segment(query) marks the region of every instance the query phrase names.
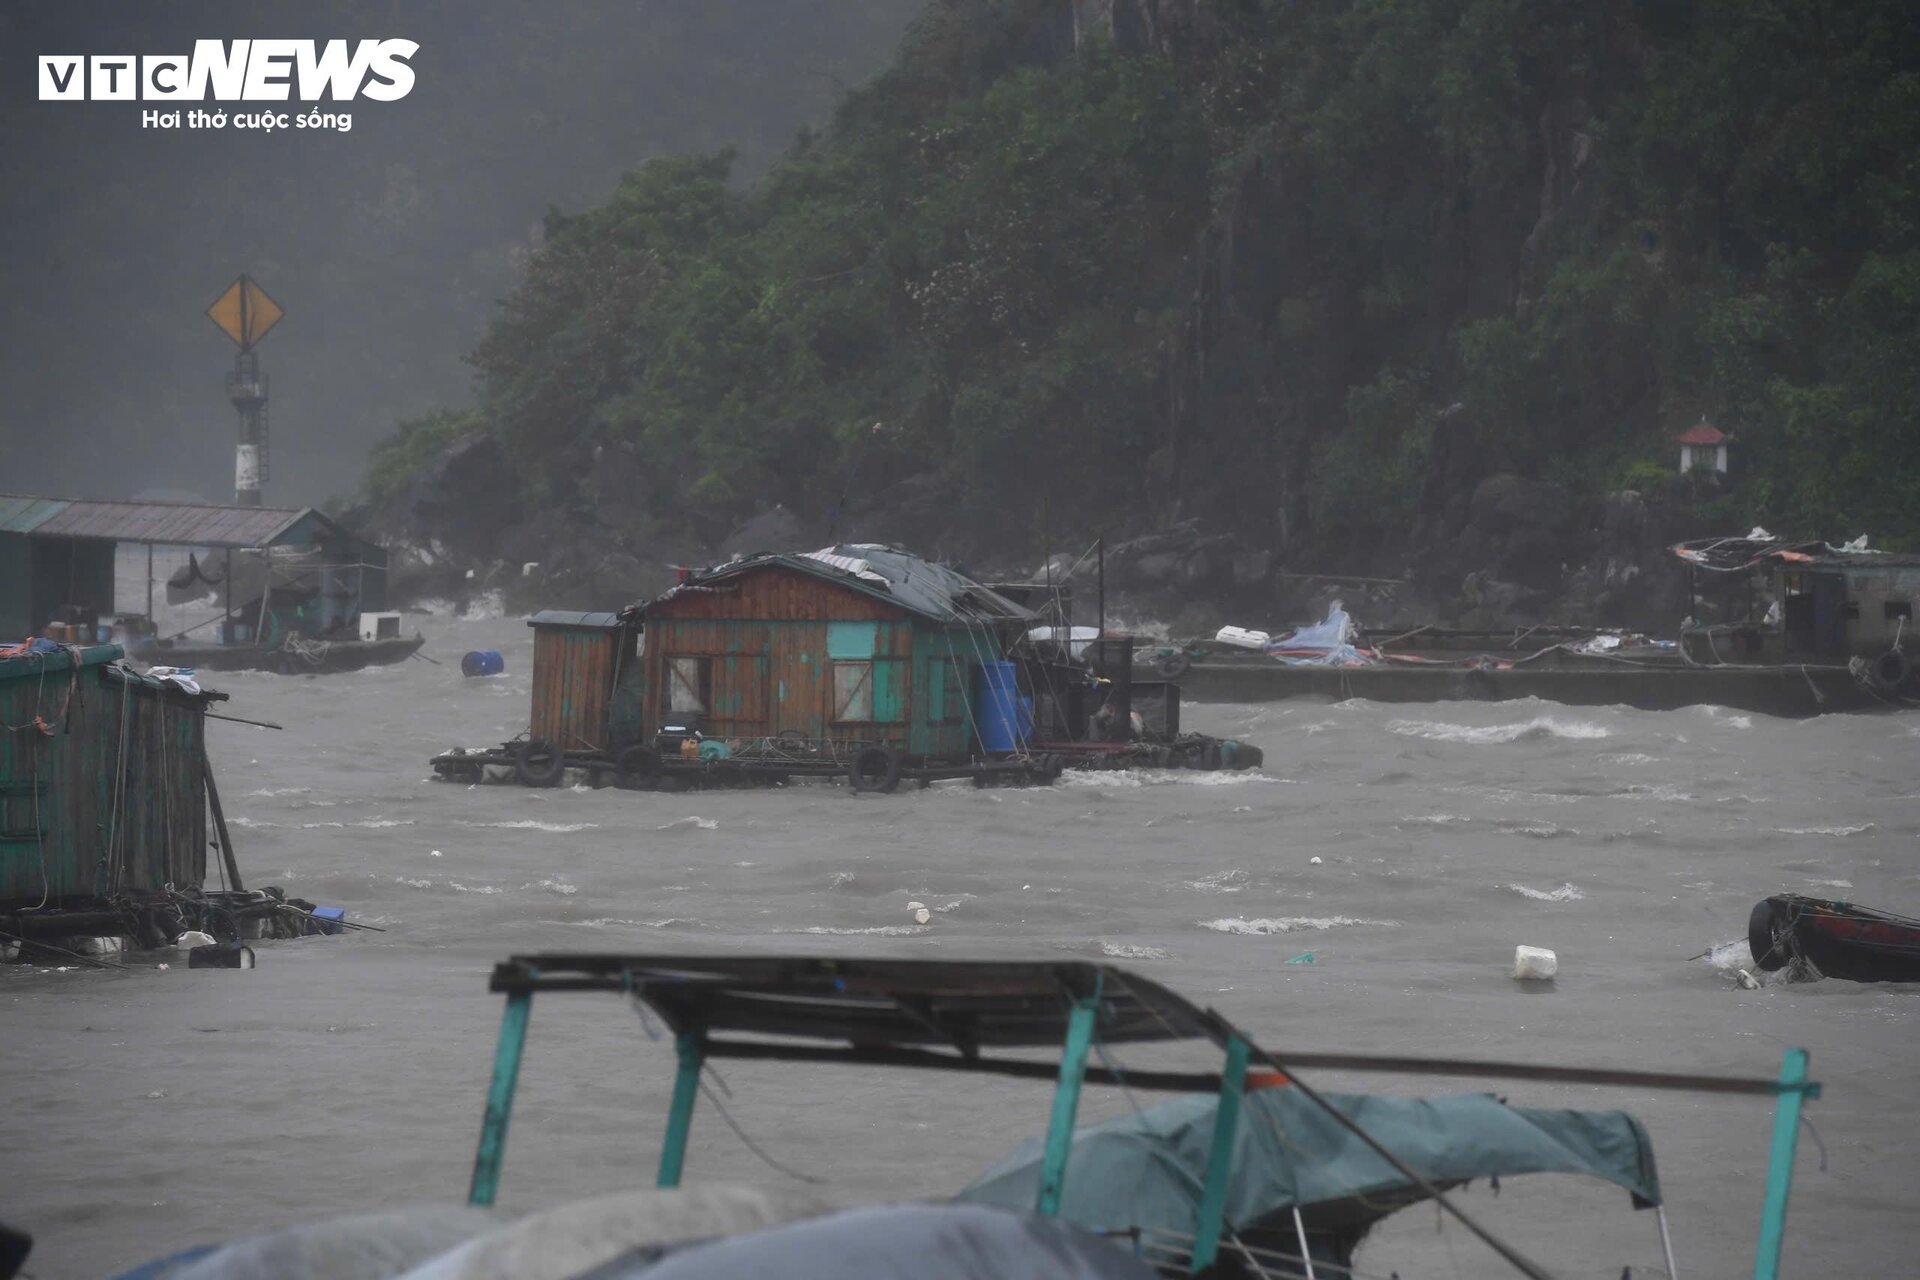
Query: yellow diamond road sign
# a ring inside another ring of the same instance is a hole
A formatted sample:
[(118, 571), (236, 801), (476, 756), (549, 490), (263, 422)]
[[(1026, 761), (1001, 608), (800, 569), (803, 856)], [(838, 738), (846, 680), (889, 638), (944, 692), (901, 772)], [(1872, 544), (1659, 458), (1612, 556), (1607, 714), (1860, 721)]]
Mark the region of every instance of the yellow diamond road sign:
[(284, 311), (249, 276), (242, 274), (208, 310), (207, 314), (243, 351), (251, 349), (284, 315)]

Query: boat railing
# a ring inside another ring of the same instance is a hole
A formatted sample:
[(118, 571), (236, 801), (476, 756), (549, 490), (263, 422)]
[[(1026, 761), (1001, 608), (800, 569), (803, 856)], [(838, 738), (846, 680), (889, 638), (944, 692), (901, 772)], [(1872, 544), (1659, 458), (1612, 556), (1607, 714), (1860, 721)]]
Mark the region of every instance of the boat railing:
[[(1290, 1086), (1522, 1274), (1544, 1280), (1549, 1273), (1487, 1228), (1300, 1077), (1301, 1068), (1533, 1081), (1746, 1095), (1774, 1099), (1774, 1120), (1753, 1272), (1755, 1280), (1777, 1280), (1803, 1105), (1821, 1095), (1804, 1048), (1786, 1049), (1779, 1075), (1773, 1079), (1455, 1059), (1268, 1051), (1213, 1009), (1202, 1009), (1151, 980), (1114, 966), (1087, 962), (1013, 962), (738, 956), (635, 956), (593, 953), (518, 956), (494, 967), (489, 989), (506, 1000), (469, 1196), (475, 1207), (494, 1204), (534, 994), (602, 991), (644, 1004), (673, 1030), (677, 1066), (657, 1180), (659, 1187), (679, 1186), (698, 1092), (707, 1061), (724, 1057), (950, 1070), (1055, 1080), (1054, 1097), (1039, 1169), (1035, 1213), (1059, 1216), (1082, 1084), (1088, 1081), (1131, 1089), (1218, 1093), (1186, 1272), (1197, 1275), (1216, 1263), (1227, 1230), (1225, 1212), (1242, 1102), (1253, 1063), (1283, 1074)], [(1118, 1070), (1105, 1051), (1114, 1043), (1210, 1040), (1223, 1054), (1219, 1073)], [(986, 1051), (1061, 1044), (1057, 1066)], [(1670, 1276), (1674, 1264), (1663, 1206), (1656, 1206)], [(1312, 1278), (1321, 1264), (1302, 1260), (1302, 1274)], [(1306, 1232), (1295, 1214), (1303, 1256)]]

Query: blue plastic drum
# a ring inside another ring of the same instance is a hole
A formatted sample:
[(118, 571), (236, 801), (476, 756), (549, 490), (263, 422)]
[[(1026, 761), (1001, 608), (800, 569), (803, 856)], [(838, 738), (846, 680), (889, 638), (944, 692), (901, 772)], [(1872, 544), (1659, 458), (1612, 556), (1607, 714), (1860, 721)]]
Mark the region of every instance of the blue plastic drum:
[(500, 652), (488, 650), (466, 652), (461, 661), (461, 669), (464, 676), (475, 677), (498, 675), (504, 671), (504, 661)]

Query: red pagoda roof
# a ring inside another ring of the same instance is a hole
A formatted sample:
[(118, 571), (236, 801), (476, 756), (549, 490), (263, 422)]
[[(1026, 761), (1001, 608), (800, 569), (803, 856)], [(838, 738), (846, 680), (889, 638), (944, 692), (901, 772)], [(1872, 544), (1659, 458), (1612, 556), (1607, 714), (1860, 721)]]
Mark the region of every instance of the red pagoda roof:
[(1732, 438), (1703, 421), (1677, 437), (1677, 442), (1684, 445), (1703, 446), (1716, 446)]

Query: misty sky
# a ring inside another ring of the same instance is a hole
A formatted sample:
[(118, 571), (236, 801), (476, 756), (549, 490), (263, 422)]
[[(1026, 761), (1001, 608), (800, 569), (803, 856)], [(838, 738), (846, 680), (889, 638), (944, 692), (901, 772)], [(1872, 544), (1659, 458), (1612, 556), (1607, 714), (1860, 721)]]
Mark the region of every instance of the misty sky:
[[(236, 421), (222, 388), (234, 349), (203, 312), (239, 272), (250, 272), (288, 313), (257, 350), (272, 387), (270, 505), (300, 505), (355, 491), (369, 446), (402, 418), (468, 402), (471, 373), (461, 358), (481, 332), (493, 301), (509, 290), (547, 208), (577, 209), (605, 196), (619, 173), (655, 155), (738, 144), (749, 175), (779, 151), (803, 121), (824, 121), (839, 93), (881, 69), (923, 0), (579, 0), (542, 4), (446, 0), (256, 0), (252, 3), (83, 2), (0, 10), (0, 387), (0, 489), (71, 496), (188, 495), (231, 502)], [(143, 102), (38, 102), (36, 61), (41, 54), (188, 54), (197, 38), (414, 39), (416, 86), (402, 101), (320, 104), (353, 115), (352, 130), (268, 133), (142, 129)]]

